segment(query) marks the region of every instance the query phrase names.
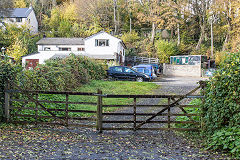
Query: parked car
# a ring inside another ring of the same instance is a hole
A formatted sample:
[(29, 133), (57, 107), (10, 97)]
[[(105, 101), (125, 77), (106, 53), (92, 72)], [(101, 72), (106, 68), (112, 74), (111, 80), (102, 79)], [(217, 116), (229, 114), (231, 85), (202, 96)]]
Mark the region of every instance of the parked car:
[(108, 79), (111, 80), (129, 80), (141, 82), (145, 81), (149, 81), (150, 79), (150, 77), (148, 75), (138, 72), (135, 70), (131, 68), (124, 66), (112, 66), (114, 67), (110, 67), (107, 71)]
[(142, 65), (144, 64), (141, 65), (133, 66), (133, 69), (137, 70), (138, 72), (143, 73), (149, 76), (151, 80), (156, 78), (157, 77), (155, 73), (154, 68), (152, 65)]
[(154, 71), (156, 75), (160, 74), (160, 68), (158, 64), (138, 64), (141, 65), (152, 65), (154, 67)]

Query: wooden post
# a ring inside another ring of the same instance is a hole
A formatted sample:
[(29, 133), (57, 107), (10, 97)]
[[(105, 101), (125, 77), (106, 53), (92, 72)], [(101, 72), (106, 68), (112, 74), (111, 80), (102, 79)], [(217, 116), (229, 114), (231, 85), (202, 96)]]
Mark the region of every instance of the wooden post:
[[(170, 121), (171, 121), (170, 117), (171, 111), (169, 106), (168, 111), (168, 128), (171, 128)], [(170, 107), (170, 98), (168, 98), (168, 104)]]
[[(205, 88), (207, 84), (206, 81), (199, 81), (199, 84), (201, 88), (201, 93), (204, 97), (206, 93)], [(200, 118), (200, 122), (201, 120), (200, 125), (201, 129), (204, 130), (204, 126), (203, 117), (202, 119), (203, 115), (201, 113)], [(203, 105), (205, 103), (205, 99), (203, 97), (202, 102)], [(204, 112), (202, 108), (201, 107), (201, 112), (203, 113)]]
[[(39, 104), (35, 103), (35, 124), (37, 124), (38, 114), (38, 105)], [(36, 100), (38, 100), (38, 94), (36, 94)]]
[(96, 129), (100, 132), (98, 133), (102, 133), (102, 118), (103, 120), (102, 111), (102, 92), (99, 88), (97, 93), (98, 93), (97, 111), (97, 122)]
[(136, 98), (134, 98), (133, 112), (133, 116), (134, 126), (134, 131), (136, 131)]
[(68, 105), (69, 99), (69, 94), (66, 94), (66, 100), (65, 113), (65, 125), (67, 128), (68, 124), (68, 118), (69, 120), (68, 115), (68, 111), (69, 103)]
[(4, 116), (5, 122), (7, 122), (8, 123), (10, 119), (10, 110), (9, 112), (10, 104), (10, 94), (8, 92), (9, 88), (9, 84), (8, 81), (6, 81), (5, 86), (5, 91), (4, 89), (5, 96), (4, 111)]

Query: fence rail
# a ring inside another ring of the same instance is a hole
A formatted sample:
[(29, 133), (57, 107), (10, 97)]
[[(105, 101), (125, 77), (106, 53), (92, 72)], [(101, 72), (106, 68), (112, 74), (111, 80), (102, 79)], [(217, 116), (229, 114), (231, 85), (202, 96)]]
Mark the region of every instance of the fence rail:
[[(199, 114), (188, 113), (184, 108), (198, 108), (201, 106), (195, 105), (180, 104), (180, 101), (187, 98), (204, 98), (204, 96), (192, 94), (202, 87), (200, 86), (194, 89), (185, 95), (121, 95), (103, 94), (101, 90), (99, 90), (95, 93), (87, 92), (73, 92), (67, 91), (63, 92), (55, 91), (39, 91), (23, 90), (19, 89), (15, 90), (8, 88), (5, 89), (5, 116), (8, 121), (15, 123), (23, 123), (46, 124), (72, 126), (87, 127), (96, 128), (100, 133), (104, 130), (196, 130), (199, 128), (177, 128), (171, 125), (174, 124), (185, 124), (200, 125), (200, 122), (193, 119), (193, 117), (202, 116)], [(123, 105), (115, 104), (105, 104), (103, 100), (108, 98), (121, 99), (133, 99), (132, 103)], [(166, 104), (149, 105), (145, 104), (139, 104), (137, 103), (139, 99), (146, 99), (165, 99)], [(88, 96), (95, 97), (93, 102), (84, 102), (83, 100), (73, 101), (70, 96), (77, 96), (83, 97)], [(57, 95), (61, 96), (62, 100), (56, 100), (42, 99), (41, 95)], [(187, 117), (187, 121), (179, 121), (174, 118), (179, 117)], [(108, 111), (109, 108), (115, 108), (117, 111), (113, 112)], [(181, 112), (172, 112), (174, 108), (178, 108)], [(147, 109), (154, 110), (151, 113), (145, 112)], [(95, 109), (86, 109), (91, 105)], [(21, 116), (24, 120), (15, 119)], [(138, 111), (143, 108), (144, 112)], [(121, 112), (117, 112), (120, 108), (121, 108)], [(24, 110), (29, 111), (25, 114)], [(162, 126), (154, 126), (160, 124)]]

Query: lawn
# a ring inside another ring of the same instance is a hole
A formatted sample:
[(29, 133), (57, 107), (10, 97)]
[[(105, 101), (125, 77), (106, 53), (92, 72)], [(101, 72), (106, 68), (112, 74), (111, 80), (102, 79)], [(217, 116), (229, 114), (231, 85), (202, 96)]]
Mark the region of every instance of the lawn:
[[(98, 89), (102, 90), (103, 94), (152, 94), (153, 90), (158, 88), (159, 86), (153, 83), (145, 82), (118, 81), (93, 81), (80, 87), (75, 91), (82, 92), (90, 92), (97, 93)], [(132, 103), (134, 99), (122, 98), (103, 98), (103, 104), (108, 105), (113, 105), (115, 104), (120, 105), (124, 105)], [(18, 111), (15, 109), (10, 112), (14, 113), (32, 115), (36, 115), (36, 111), (32, 110), (20, 109), (22, 105), (23, 106), (33, 108), (37, 106), (33, 103), (29, 103), (28, 105), (21, 104), (21, 102), (15, 102), (14, 105), (19, 107)], [(97, 103), (97, 96), (86, 96), (72, 95), (68, 97), (70, 102), (88, 102)], [(76, 104), (69, 104), (69, 110), (82, 110), (97, 111), (97, 105)], [(42, 100), (61, 101), (65, 101), (66, 98), (65, 95), (39, 95), (38, 99)], [(41, 103), (46, 107), (52, 109), (65, 109), (66, 105), (65, 104), (51, 103)], [(88, 113), (70, 112), (69, 115), (71, 117), (90, 117), (96, 114), (92, 113)], [(50, 114), (43, 110), (38, 110), (38, 116), (50, 116)], [(24, 118), (22, 117), (18, 117), (17, 120), (26, 120), (35, 121), (35, 118), (31, 117)], [(56, 115), (61, 116), (65, 116), (65, 111), (53, 111)], [(116, 110), (116, 108), (104, 108), (104, 111), (111, 111)]]

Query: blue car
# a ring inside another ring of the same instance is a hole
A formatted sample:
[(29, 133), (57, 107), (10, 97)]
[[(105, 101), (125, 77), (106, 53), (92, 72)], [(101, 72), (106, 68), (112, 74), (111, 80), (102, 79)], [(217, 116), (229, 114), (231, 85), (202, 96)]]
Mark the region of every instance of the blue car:
[(141, 73), (143, 73), (149, 76), (151, 80), (155, 79), (157, 77), (155, 73), (154, 68), (152, 65), (136, 65), (138, 66), (133, 66), (132, 68)]

